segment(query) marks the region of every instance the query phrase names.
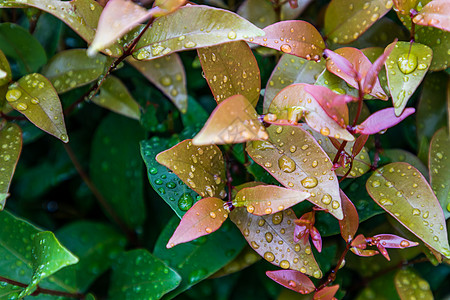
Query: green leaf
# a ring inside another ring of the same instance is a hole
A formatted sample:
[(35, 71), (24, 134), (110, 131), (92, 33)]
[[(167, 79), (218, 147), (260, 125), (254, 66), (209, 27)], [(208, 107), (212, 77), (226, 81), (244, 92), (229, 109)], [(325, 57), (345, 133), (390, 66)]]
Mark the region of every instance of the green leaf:
[(130, 299), (160, 299), (163, 295), (176, 288), (181, 283), (181, 277), (176, 272), (157, 257), (153, 255), (144, 249), (136, 249), (122, 254), (113, 265), (112, 270), (111, 283), (109, 291), (109, 299), (115, 300)]
[(137, 122), (114, 114), (109, 114), (101, 123), (97, 129), (92, 146), (90, 165), (90, 171), (92, 180), (102, 195), (121, 220), (128, 226), (134, 228), (142, 224), (145, 218), (145, 208), (143, 194), (142, 162), (139, 152), (139, 141), (144, 138), (144, 132)]
[[(203, 47), (211, 46), (236, 40), (240, 40), (252, 37), (264, 35), (264, 32), (246, 20), (231, 12), (219, 9), (201, 5), (190, 5), (181, 7), (171, 14), (156, 19), (152, 26), (143, 35), (136, 47), (137, 51), (133, 52), (133, 56), (139, 60), (144, 60), (151, 59), (169, 54), (173, 52), (186, 50)], [(191, 26), (186, 26), (186, 20), (189, 20)]]
[(240, 94), (247, 98), (250, 103), (255, 107), (259, 99), (261, 86), (260, 71), (256, 59), (247, 43), (243, 41), (238, 41), (210, 47), (201, 48), (197, 50), (205, 77), (214, 96), (217, 103), (219, 104), (226, 99), (234, 95)]
[(343, 219), (342, 211), (339, 193), (339, 188), (336, 175), (332, 170), (332, 163), (327, 155), (312, 136), (300, 127), (280, 126), (270, 126), (267, 130), (269, 137), (269, 141), (255, 141), (247, 143), (246, 150), (253, 160), (264, 168), (282, 184), (287, 188), (310, 193), (312, 195), (307, 199), (312, 203), (327, 210), (338, 219)]
[(78, 87), (85, 85), (94, 81), (102, 75), (105, 68), (111, 61), (105, 56), (101, 55), (97, 55), (90, 57), (86, 55), (86, 50), (82, 49), (72, 49), (58, 52), (41, 71), (43, 75), (50, 80), (58, 93), (63, 93)]
[(416, 298), (427, 299), (434, 299), (429, 283), (418, 275), (411, 267), (407, 269), (400, 270), (396, 273), (394, 282), (400, 299), (404, 300)]
[(92, 98), (92, 102), (102, 107), (110, 110), (117, 113), (133, 119), (140, 120), (140, 110), (139, 105), (136, 101), (132, 96), (125, 85), (117, 78), (113, 76), (109, 76), (105, 80), (100, 88), (99, 94)]
[(277, 19), (276, 12), (274, 11), (272, 3), (268, 1), (250, 0), (245, 0), (238, 9), (237, 12), (239, 15), (248, 20), (260, 28), (263, 28), (272, 24), (276, 22)]
[(348, 85), (344, 80), (325, 69), (317, 78), (316, 82), (313, 84), (316, 85), (325, 86), (334, 92), (338, 94), (345, 94), (350, 95), (356, 97), (358, 97), (358, 90)]
[(450, 253), (446, 226), (444, 216), (441, 207), (432, 190), (424, 178), (417, 169), (406, 163), (397, 162), (386, 165), (376, 170), (366, 183), (366, 188), (370, 195), (374, 201), (426, 244), (447, 257), (450, 257)]
[(183, 114), (187, 111), (188, 103), (188, 99), (186, 87), (186, 73), (182, 62), (178, 54), (174, 53), (174, 54), (162, 57), (161, 58), (148, 61), (138, 61), (130, 57), (126, 60), (141, 73), (146, 78), (167, 96)]
[(420, 171), (420, 172), (428, 181), (429, 177), (428, 170), (427, 168), (418, 157), (411, 153), (407, 151), (400, 149), (387, 149), (383, 151), (383, 155), (391, 159), (391, 162), (405, 162), (411, 165)]
[(186, 113), (182, 114), (181, 116), (183, 124), (186, 127), (192, 127), (203, 126), (204, 124), (207, 120), (209, 116), (209, 115), (203, 107), (203, 106), (198, 103), (193, 97), (188, 97), (188, 105)]
[(378, 20), (382, 17), (393, 7), (393, 0), (372, 0), (368, 1), (350, 0), (332, 0), (327, 9), (325, 15), (325, 21), (324, 30), (326, 37), (336, 43), (346, 44), (355, 40)]
[(429, 69), (433, 53), (431, 49), (427, 46), (422, 44), (416, 43), (411, 44), (407, 42), (397, 42), (394, 48), (385, 63), (390, 93), (391, 94), (396, 116), (399, 116), (403, 111), (406, 106), (408, 100), (421, 82), (427, 71)]
[(215, 278), (221, 277), (227, 275), (235, 273), (259, 261), (262, 258), (248, 245), (246, 245), (239, 254), (236, 258), (222, 268), (210, 277)]
[[(6, 56), (12, 58), (17, 64), (18, 70), (21, 75), (28, 73), (36, 72), (40, 67), (46, 63), (47, 59), (45, 51), (38, 41), (25, 29), (15, 24), (9, 23), (2, 23), (0, 26), (0, 50), (3, 51)], [(2, 6), (2, 2), (0, 0), (0, 7)]]
[(18, 299), (19, 297), (19, 295), (23, 289), (23, 288), (10, 284), (9, 284), (5, 282), (1, 282), (0, 285), (0, 298), (3, 299)]
[(60, 100), (56, 91), (49, 80), (39, 73), (29, 74), (21, 78), (16, 82), (10, 85), (6, 97), (9, 104), (16, 110), (21, 113), (29, 120), (39, 128), (66, 143), (69, 141), (66, 130), (62, 108)]
[(32, 262), (34, 273), (32, 277), (31, 282), (26, 289), (22, 291), (19, 297), (23, 297), (31, 295), (41, 280), (51, 275), (64, 267), (75, 264), (80, 260), (71, 253), (71, 252), (61, 245), (52, 232), (44, 231), (35, 234), (33, 238), (33, 245), (31, 250), (32, 254)]
[(1, 149), (0, 156), (1, 165), (0, 172), (0, 211), (4, 209), (6, 199), (8, 196), (9, 187), (21, 152), (22, 146), (22, 132), (20, 128), (17, 124), (13, 123), (6, 123), (0, 131), (0, 145)]
[[(0, 87), (5, 85), (7, 84), (11, 81), (12, 77), (11, 69), (8, 61), (6, 57), (2, 51), (0, 49)], [(0, 99), (3, 95), (0, 94)], [(2, 103), (1, 101), (0, 104)]]
[(294, 232), (296, 216), (292, 209), (288, 209), (271, 215), (261, 216), (256, 216), (247, 212), (245, 208), (236, 208), (230, 214), (230, 218), (241, 231), (247, 241), (254, 250), (267, 261), (284, 269), (289, 269), (296, 270), (316, 278), (322, 278), (322, 273), (313, 256), (310, 244), (308, 240), (304, 241), (303, 239), (298, 243), (294, 243)]
[(436, 132), (436, 133), (433, 137), (430, 144), (429, 159), (430, 181), (434, 192), (442, 207), (446, 219), (450, 218), (450, 143), (450, 139), (446, 128), (443, 128)]

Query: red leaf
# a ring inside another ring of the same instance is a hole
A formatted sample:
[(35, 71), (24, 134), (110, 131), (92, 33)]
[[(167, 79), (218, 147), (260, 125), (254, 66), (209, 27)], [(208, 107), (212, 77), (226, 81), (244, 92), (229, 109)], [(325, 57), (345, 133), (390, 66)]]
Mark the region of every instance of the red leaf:
[(362, 233), (355, 238), (353, 240), (351, 244), (352, 247), (356, 247), (360, 249), (365, 249), (367, 245), (366, 239)]
[(394, 108), (387, 108), (376, 112), (369, 116), (364, 122), (357, 126), (356, 132), (367, 135), (374, 134), (394, 126), (399, 123), (407, 117), (415, 112), (415, 108), (409, 108), (405, 109), (401, 115), (397, 117), (395, 114)]
[(419, 243), (410, 241), (398, 236), (390, 234), (378, 234), (380, 235), (376, 235), (372, 238), (374, 238), (386, 248), (401, 248), (401, 249), (409, 247), (413, 247), (419, 245)]
[(390, 259), (389, 255), (387, 251), (381, 244), (378, 244), (376, 245), (382, 255), (389, 261), (390, 261)]
[(316, 289), (312, 281), (305, 275), (298, 271), (294, 270), (277, 270), (275, 271), (267, 271), (266, 274), (269, 278), (273, 280), (279, 284), (287, 288), (302, 294), (306, 294), (310, 293)]
[(413, 22), (419, 25), (430, 26), (441, 29), (446, 31), (450, 31), (450, 0), (434, 0), (429, 3), (423, 7), (419, 14), (413, 18)]
[(211, 197), (209, 198), (205, 198), (195, 203), (186, 213), (181, 220), (180, 223), (166, 246), (167, 248), (171, 248), (178, 244), (190, 241), (202, 236), (207, 235), (217, 230), (228, 217), (228, 211), (225, 210), (223, 206), (224, 202), (218, 198)]
[(359, 154), (359, 153), (362, 149), (367, 141), (367, 140), (369, 136), (370, 135), (366, 135), (362, 134), (356, 140), (353, 146), (352, 153), (352, 154), (354, 157)]
[[(324, 50), (325, 55), (330, 59), (328, 60), (327, 61), (327, 69), (334, 74), (340, 77), (346, 81), (349, 82), (345, 79), (348, 78), (353, 79), (353, 81), (357, 81), (358, 73), (354, 66), (344, 57), (328, 49)], [(341, 72), (348, 76), (341, 75), (340, 71)]]
[(370, 257), (379, 254), (379, 252), (375, 250), (368, 250), (362, 249), (355, 247), (351, 247), (350, 250), (355, 254), (362, 257)]
[(346, 242), (348, 242), (353, 239), (354, 235), (355, 235), (359, 225), (359, 219), (357, 211), (355, 207), (348, 197), (345, 194), (341, 189), (340, 194), (341, 198), (344, 217), (342, 220), (339, 220), (341, 235)]
[(334, 296), (338, 290), (339, 289), (339, 285), (335, 285), (333, 286), (328, 286), (318, 291), (314, 294), (313, 300), (328, 300), (335, 299)]
[(318, 251), (320, 253), (322, 249), (322, 241), (320, 233), (315, 227), (312, 227), (310, 233), (312, 241), (314, 245)]

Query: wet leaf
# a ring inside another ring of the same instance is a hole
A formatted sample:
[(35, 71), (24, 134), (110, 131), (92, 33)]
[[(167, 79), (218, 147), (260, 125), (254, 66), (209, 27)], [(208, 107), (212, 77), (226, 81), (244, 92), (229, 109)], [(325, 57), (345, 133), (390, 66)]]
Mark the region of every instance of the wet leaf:
[(351, 241), (355, 235), (359, 226), (359, 219), (357, 211), (355, 207), (349, 198), (345, 194), (341, 189), (340, 194), (342, 204), (342, 208), (344, 217), (342, 220), (339, 220), (341, 235), (346, 242)]
[(272, 24), (276, 22), (277, 18), (275, 11), (274, 11), (272, 3), (268, 1), (252, 0), (245, 0), (238, 9), (237, 12), (239, 15), (248, 20), (260, 28), (263, 28)]
[(430, 26), (447, 31), (450, 31), (450, 2), (447, 0), (434, 0), (424, 6), (417, 15), (413, 18), (413, 22), (419, 25)]
[(403, 300), (417, 298), (430, 299), (430, 300), (434, 299), (432, 291), (430, 290), (430, 286), (428, 282), (419, 276), (411, 267), (407, 269), (400, 270), (396, 273), (394, 282), (399, 296)]
[(90, 100), (96, 104), (102, 107), (117, 113), (133, 119), (139, 120), (141, 114), (140, 111), (139, 105), (136, 101), (132, 96), (125, 85), (117, 78), (113, 76), (108, 76), (103, 83), (99, 90), (99, 94), (98, 94)]
[(149, 61), (138, 61), (130, 57), (126, 60), (146, 78), (166, 95), (182, 113), (186, 113), (188, 104), (186, 85), (186, 75), (184, 67), (178, 54), (173, 54)]
[(263, 167), (282, 184), (286, 187), (296, 190), (310, 193), (312, 195), (307, 199), (312, 203), (327, 210), (338, 219), (343, 219), (342, 211), (336, 174), (331, 170), (332, 164), (329, 158), (313, 137), (300, 127), (278, 126), (271, 126), (267, 129), (269, 136), (269, 140), (263, 142), (259, 141), (249, 142), (246, 149), (248, 153), (254, 161)]
[(2, 284), (0, 286), (0, 297), (2, 297), (4, 299), (18, 299), (20, 293), (23, 289), (23, 288), (10, 284), (8, 284), (4, 282), (2, 282)]
[(446, 128), (443, 128), (436, 132), (436, 133), (433, 137), (430, 144), (429, 159), (429, 165), (431, 185), (436, 196), (439, 201), (444, 212), (444, 215), (447, 220), (450, 216), (450, 143), (450, 139)]
[(121, 254), (112, 267), (111, 284), (109, 290), (109, 299), (140, 299), (147, 298), (150, 294), (152, 299), (159, 299), (165, 294), (176, 288), (180, 283), (182, 278), (173, 269), (169, 267), (160, 259), (144, 249), (135, 249)]
[(265, 36), (260, 36), (248, 39), (248, 41), (265, 47), (272, 48), (279, 51), (311, 60), (312, 59), (316, 61), (320, 60), (322, 53), (325, 48), (325, 44), (323, 38), (314, 26), (307, 22), (298, 20), (292, 21), (282, 21), (268, 26), (264, 28)]
[(416, 43), (411, 44), (407, 42), (398, 42), (395, 46), (385, 63), (389, 87), (390, 92), (391, 94), (396, 116), (398, 116), (403, 112), (408, 100), (419, 85), (429, 68), (432, 59), (433, 51), (427, 46), (422, 44)]
[(404, 14), (409, 14), (411, 9), (415, 8), (417, 4), (418, 0), (393, 0), (395, 5), (395, 8), (398, 9), (399, 13)]
[(298, 293), (305, 294), (312, 293), (315, 289), (313, 282), (309, 278), (298, 271), (292, 270), (277, 270), (275, 271), (266, 271), (266, 275), (273, 280), (281, 285)]
[(402, 149), (385, 149), (382, 154), (387, 157), (391, 159), (391, 162), (405, 162), (411, 165), (420, 171), (421, 174), (429, 181), (429, 173), (427, 168), (418, 157), (411, 153)]
[[(247, 38), (264, 35), (263, 31), (238, 15), (228, 11), (201, 5), (191, 5), (182, 7), (169, 15), (158, 18), (148, 30), (143, 35), (137, 45), (133, 56), (139, 60), (144, 60), (151, 59), (169, 54), (173, 52), (205, 47)], [(186, 20), (190, 21), (193, 26), (185, 26)]]
[[(0, 52), (0, 87), (5, 85), (9, 83), (11, 81), (12, 77), (11, 69), (8, 61), (1, 49)], [(5, 95), (3, 95), (0, 94), (0, 99)], [(0, 103), (0, 108), (1, 106), (3, 100), (1, 100)]]
[(373, 200), (378, 204), (410, 231), (432, 248), (446, 256), (449, 257), (450, 253), (444, 216), (441, 208), (431, 188), (417, 169), (406, 163), (391, 163), (376, 170), (366, 183), (366, 188)]
[(85, 49), (73, 49), (58, 52), (42, 70), (42, 74), (52, 83), (58, 93), (63, 93), (72, 89), (85, 85), (94, 81), (102, 75), (105, 68), (109, 62), (108, 57), (101, 55), (96, 55), (92, 57), (88, 57)]
[(154, 5), (157, 6), (162, 9), (167, 11), (168, 12), (172, 12), (182, 5), (185, 4), (186, 0), (156, 0)]
[(210, 47), (201, 48), (197, 50), (200, 61), (202, 65), (204, 76), (218, 104), (231, 96), (239, 94), (247, 98), (250, 103), (255, 107), (259, 99), (261, 85), (260, 72), (256, 59), (247, 43), (243, 41), (238, 41)]
[(376, 112), (371, 115), (362, 123), (358, 125), (356, 131), (362, 134), (369, 135), (374, 134), (387, 129), (396, 125), (407, 117), (415, 112), (415, 108), (407, 108), (398, 116), (396, 116), (394, 108), (386, 108)]
[(289, 209), (271, 215), (261, 216), (256, 216), (247, 212), (245, 208), (236, 208), (230, 213), (230, 217), (240, 230), (252, 248), (260, 255), (269, 262), (284, 269), (296, 270), (316, 278), (321, 278), (322, 274), (313, 256), (309, 241), (301, 241), (298, 243), (294, 243), (294, 221), (296, 217), (293, 211)]
[(264, 127), (258, 119), (258, 115), (250, 102), (243, 95), (235, 95), (220, 103), (211, 115), (200, 132), (195, 137), (191, 142), (195, 145), (225, 144), (236, 143), (241, 143), (254, 140), (265, 140), (269, 137)]
[(161, 164), (169, 168), (182, 180), (191, 188), (203, 197), (217, 197), (222, 199), (226, 196), (225, 187), (225, 170), (224, 161), (221, 150), (215, 145), (205, 146), (196, 146), (192, 144), (192, 140), (185, 140), (169, 149), (156, 155), (156, 160)]
[(313, 300), (329, 300), (336, 299), (334, 296), (338, 290), (339, 289), (339, 285), (335, 285), (331, 286), (327, 286), (318, 291), (314, 294), (314, 296)]
[(263, 113), (267, 113), (267, 112), (272, 101), (281, 90), (291, 84), (298, 83), (303, 83), (314, 84), (317, 78), (325, 68), (325, 60), (320, 60), (319, 62), (306, 60), (306, 59), (287, 54), (283, 54), (278, 62), (277, 66), (274, 69), (266, 86), (264, 97)]
[(4, 209), (6, 200), (8, 196), (9, 187), (22, 149), (22, 132), (20, 128), (17, 124), (13, 123), (6, 123), (0, 131), (0, 145), (1, 149), (0, 156), (1, 165), (0, 174), (0, 211)]
[(335, 43), (347, 44), (355, 40), (378, 20), (382, 17), (393, 7), (393, 0), (372, 0), (368, 1), (350, 0), (332, 0), (326, 10), (325, 17), (324, 31), (326, 36)]
[(325, 69), (322, 72), (317, 78), (316, 82), (313, 84), (316, 85), (325, 86), (334, 92), (341, 95), (346, 94), (354, 97), (358, 97), (358, 90), (354, 88), (347, 84), (344, 80)]
[(248, 245), (246, 245), (236, 258), (210, 277), (211, 278), (217, 278), (225, 276), (231, 274), (235, 273), (248, 267), (259, 261), (262, 258)]
[(53, 87), (49, 80), (40, 74), (39, 73), (29, 74), (23, 77), (16, 82), (10, 85), (6, 97), (9, 104), (16, 110), (24, 115), (29, 120), (38, 127), (44, 131), (67, 143), (69, 140), (65, 126), (63, 113), (60, 100), (56, 91)]
[(245, 207), (249, 213), (256, 215), (265, 215), (274, 213), (288, 208), (302, 201), (311, 196), (311, 194), (305, 191), (298, 191), (271, 185), (260, 185), (258, 186), (245, 188), (239, 191), (233, 201), (233, 205), (236, 207)]

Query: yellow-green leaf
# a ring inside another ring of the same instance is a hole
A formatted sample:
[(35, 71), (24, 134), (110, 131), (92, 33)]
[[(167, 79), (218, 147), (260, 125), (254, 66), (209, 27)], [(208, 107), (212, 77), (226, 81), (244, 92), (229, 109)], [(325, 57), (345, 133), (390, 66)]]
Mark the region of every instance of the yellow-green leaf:
[(410, 268), (397, 271), (394, 281), (396, 289), (401, 300), (422, 299), (433, 300), (434, 298), (429, 283), (418, 275), (412, 268)]
[(270, 1), (252, 0), (245, 0), (238, 9), (237, 13), (257, 26), (263, 28), (272, 24), (276, 22), (277, 18), (276, 14)]
[(228, 98), (234, 95), (241, 94), (247, 98), (255, 107), (259, 98), (261, 85), (260, 72), (257, 62), (249, 46), (243, 41), (238, 41), (215, 46), (202, 48), (198, 49), (198, 53), (204, 74), (204, 76), (208, 83), (217, 103), (219, 103)]
[(212, 275), (210, 278), (216, 278), (228, 275), (239, 271), (255, 263), (262, 258), (248, 245), (246, 245), (236, 258), (226, 265), (221, 269)]
[(448, 241), (447, 230), (443, 213), (439, 203), (431, 188), (424, 177), (417, 169), (406, 163), (397, 162), (386, 165), (376, 170), (366, 183), (366, 189), (375, 202), (400, 222), (404, 226), (429, 246), (447, 257), (450, 257), (450, 253)]
[(204, 146), (196, 146), (192, 144), (192, 140), (187, 140), (183, 141), (171, 148), (158, 154), (156, 160), (171, 170), (184, 182), (203, 197), (217, 197), (222, 199), (226, 196), (225, 187), (225, 165), (221, 150), (216, 145)]
[(243, 95), (235, 95), (220, 103), (212, 113), (210, 117), (202, 129), (194, 138), (192, 142), (195, 145), (223, 144), (238, 143), (255, 140), (266, 140), (268, 136), (264, 126), (259, 122), (257, 113), (250, 102)]
[(238, 227), (251, 247), (260, 255), (269, 262), (284, 269), (289, 269), (296, 270), (316, 278), (322, 278), (322, 273), (314, 258), (309, 241), (304, 242), (303, 240), (298, 243), (294, 243), (294, 232), (296, 216), (292, 209), (288, 209), (271, 215), (261, 216), (256, 216), (247, 212), (245, 208), (236, 208), (230, 214), (230, 218)]
[(338, 182), (335, 172), (331, 171), (332, 163), (327, 155), (317, 142), (310, 134), (300, 127), (280, 126), (270, 126), (267, 130), (269, 137), (269, 141), (255, 141), (247, 143), (247, 151), (254, 161), (263, 167), (274, 177), (287, 188), (310, 193), (312, 195), (307, 199), (312, 203), (327, 210), (338, 219), (343, 219)]
[(63, 113), (60, 100), (56, 91), (48, 79), (42, 75), (34, 72), (23, 77), (16, 82), (10, 85), (6, 97), (7, 101), (13, 108), (21, 113), (39, 128), (56, 137), (67, 144), (69, 140), (65, 126)]
[[(7, 84), (11, 81), (12, 77), (11, 69), (9, 63), (4, 54), (0, 49), (0, 86), (6, 85)], [(1, 99), (1, 95), (0, 93), (0, 97)], [(1, 101), (0, 103), (1, 105)]]

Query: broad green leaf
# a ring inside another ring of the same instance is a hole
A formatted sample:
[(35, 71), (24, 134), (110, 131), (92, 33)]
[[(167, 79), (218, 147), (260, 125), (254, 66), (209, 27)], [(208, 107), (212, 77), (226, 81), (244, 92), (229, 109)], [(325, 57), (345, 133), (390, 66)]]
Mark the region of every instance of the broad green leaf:
[(252, 248), (261, 256), (269, 262), (284, 269), (289, 269), (296, 270), (313, 277), (318, 278), (322, 278), (322, 273), (317, 264), (314, 258), (309, 241), (305, 243), (303, 239), (298, 243), (294, 243), (294, 232), (296, 216), (292, 209), (288, 209), (271, 215), (261, 216), (256, 216), (247, 212), (245, 208), (235, 208), (230, 214), (230, 218), (236, 225)]
[(445, 127), (436, 132), (436, 133), (433, 137), (430, 144), (429, 159), (430, 181), (434, 192), (442, 207), (446, 219), (450, 218), (450, 138)]
[[(10, 23), (2, 23), (0, 26), (0, 49), (7, 57), (12, 58), (17, 65), (20, 75), (35, 72), (43, 65), (46, 63), (47, 59), (45, 51), (37, 40), (24, 28), (18, 25)], [(2, 2), (0, 0), (0, 7), (2, 6)], [(9, 71), (7, 69), (3, 71)], [(2, 69), (1, 64), (0, 69)]]
[(210, 47), (201, 48), (197, 50), (200, 61), (202, 65), (204, 76), (208, 83), (217, 103), (219, 104), (226, 99), (234, 95), (240, 94), (247, 98), (250, 103), (255, 107), (259, 99), (261, 85), (260, 72), (256, 59), (247, 43), (243, 41), (238, 41)]
[(277, 19), (276, 12), (274, 11), (272, 3), (268, 1), (252, 0), (245, 0), (238, 9), (237, 12), (239, 15), (248, 20), (257, 26), (263, 28), (272, 24), (276, 22)]
[(23, 288), (10, 284), (3, 282), (1, 282), (0, 285), (0, 298), (3, 299), (18, 299), (19, 297), (19, 295), (23, 289)]
[(427, 299), (431, 300), (434, 299), (429, 283), (418, 275), (412, 268), (400, 270), (396, 273), (394, 283), (401, 300), (414, 299)]
[(278, 62), (277, 66), (275, 67), (267, 84), (265, 89), (263, 111), (265, 113), (267, 112), (272, 101), (281, 90), (291, 84), (298, 83), (303, 83), (314, 84), (317, 78), (325, 68), (325, 60), (320, 60), (319, 62), (306, 60), (306, 59), (287, 54), (283, 54)]
[(249, 42), (297, 56), (310, 60), (312, 59), (316, 61), (320, 60), (322, 53), (325, 48), (325, 44), (323, 38), (314, 26), (307, 22), (298, 20), (292, 21), (283, 21), (275, 23), (264, 28), (265, 36), (260, 38), (260, 36), (248, 39)]
[(223, 198), (226, 196), (225, 187), (225, 168), (224, 161), (221, 150), (215, 145), (205, 146), (196, 146), (192, 144), (192, 140), (185, 140), (175, 146), (165, 151), (160, 153), (156, 156), (156, 160), (161, 164), (169, 168), (182, 180), (191, 188), (203, 197), (214, 197)]
[[(2, 51), (0, 49), (0, 87), (5, 85), (9, 83), (11, 81), (12, 77), (11, 69), (8, 61), (6, 57)], [(5, 95), (3, 95), (0, 94), (0, 99)], [(0, 107), (2, 103), (1, 101), (3, 100), (0, 100)]]
[(435, 0), (430, 3), (426, 4), (419, 13), (413, 18), (413, 22), (419, 25), (430, 26), (441, 29), (446, 31), (450, 31), (450, 2), (447, 0)]
[(148, 61), (138, 61), (130, 57), (126, 60), (146, 78), (167, 96), (182, 113), (186, 113), (188, 105), (188, 99), (186, 87), (186, 75), (184, 67), (178, 54), (171, 54), (173, 55), (168, 55), (161, 58)]
[(242, 270), (247, 267), (259, 261), (262, 258), (248, 245), (246, 245), (236, 258), (222, 268), (210, 277), (215, 278), (224, 276), (235, 273)]
[[(263, 31), (239, 16), (229, 11), (224, 10), (201, 5), (188, 5), (180, 8), (168, 15), (156, 19), (152, 26), (143, 35), (137, 45), (133, 56), (139, 60), (144, 60), (151, 59), (166, 55), (173, 52), (205, 47), (247, 38), (264, 35)], [(186, 26), (186, 20), (189, 20), (191, 26)]]
[(228, 217), (228, 210), (224, 207), (225, 202), (219, 198), (209, 197), (201, 200), (194, 204), (184, 215), (174, 233), (166, 245), (167, 248), (171, 248), (178, 244), (188, 242), (205, 235), (207, 235), (217, 230)]
[(29, 120), (39, 128), (66, 143), (69, 141), (65, 125), (63, 113), (60, 100), (56, 91), (49, 80), (42, 75), (37, 73), (25, 75), (16, 82), (10, 85), (6, 97), (9, 104), (16, 110), (23, 114)]
[(109, 299), (115, 300), (130, 299), (159, 299), (165, 294), (176, 288), (180, 283), (182, 278), (176, 272), (160, 259), (144, 249), (135, 249), (122, 254), (119, 257), (112, 267), (111, 284), (109, 290)]
[(370, 195), (374, 201), (426, 244), (447, 257), (450, 257), (446, 225), (443, 213), (438, 201), (431, 188), (417, 169), (406, 163), (399, 162), (386, 165), (376, 170), (366, 183), (366, 188)]
[[(0, 212), (4, 208), (9, 189), (10, 184), (21, 152), (22, 146), (22, 132), (20, 128), (17, 124), (13, 123), (6, 123), (3, 128), (0, 129), (0, 166), (1, 164), (0, 173)], [(0, 127), (4, 125), (0, 123)]]
[(246, 207), (247, 211), (248, 212), (255, 215), (266, 215), (281, 211), (290, 207), (302, 201), (311, 196), (311, 194), (305, 191), (299, 191), (271, 185), (261, 185), (257, 186), (244, 188), (237, 193), (232, 203), (236, 207)]
[(32, 277), (31, 282), (26, 289), (22, 291), (19, 297), (23, 297), (31, 295), (41, 280), (51, 275), (64, 267), (78, 263), (79, 259), (63, 246), (61, 245), (52, 232), (46, 231), (37, 233), (33, 236), (32, 247), (31, 251), (32, 255), (32, 264), (34, 273)]
[(114, 114), (110, 114), (101, 122), (96, 131), (92, 145), (90, 164), (90, 174), (93, 182), (112, 209), (123, 222), (128, 226), (134, 228), (142, 224), (146, 216), (143, 194), (142, 160), (139, 151), (139, 143), (144, 137), (144, 132), (140, 125), (135, 121)]
[(187, 289), (212, 275), (235, 258), (244, 247), (245, 241), (241, 236), (240, 232), (229, 222), (225, 222), (221, 228), (215, 232), (209, 235), (201, 237), (191, 242), (179, 245), (169, 249), (165, 248), (167, 243), (179, 222), (178, 217), (173, 217), (162, 231), (156, 243), (153, 254), (162, 260), (167, 261), (169, 266), (175, 270), (183, 279), (177, 289), (164, 298), (170, 300)]
[(420, 172), (428, 181), (429, 177), (428, 174), (428, 170), (427, 168), (418, 157), (411, 153), (402, 149), (385, 149), (382, 154), (387, 157), (391, 159), (391, 162), (405, 162), (411, 165), (420, 171)]
[(202, 129), (191, 142), (195, 145), (199, 145), (222, 144), (241, 143), (254, 140), (266, 140), (268, 136), (264, 126), (259, 122), (257, 114), (251, 103), (242, 95), (235, 95), (221, 102), (212, 113)]
[(389, 88), (395, 110), (395, 113), (398, 117), (403, 111), (406, 106), (407, 102), (422, 80), (430, 66), (433, 53), (431, 49), (427, 46), (422, 44), (416, 43), (411, 44), (407, 42), (397, 42), (397, 43), (385, 63)]
[(72, 49), (58, 52), (41, 71), (43, 75), (50, 80), (58, 93), (63, 93), (72, 89), (85, 85), (94, 81), (102, 75), (105, 68), (109, 62), (110, 62), (106, 56), (100, 55), (96, 55), (93, 57), (88, 57), (85, 49)]
[(324, 31), (326, 36), (335, 43), (347, 44), (355, 40), (378, 20), (382, 17), (393, 7), (393, 0), (371, 0), (367, 1), (351, 0), (332, 0), (326, 10), (325, 17)]
[(191, 96), (189, 96), (187, 101), (188, 105), (186, 113), (182, 114), (181, 116), (182, 122), (185, 127), (194, 127), (203, 126), (207, 120), (209, 116), (209, 114), (202, 105), (198, 102)]
[(247, 143), (247, 151), (254, 161), (263, 167), (282, 184), (286, 187), (296, 190), (310, 193), (312, 195), (307, 199), (312, 203), (327, 210), (338, 219), (343, 219), (342, 211), (336, 174), (332, 170), (332, 163), (327, 155), (312, 136), (303, 129), (298, 127), (282, 126), (270, 126), (267, 130), (269, 137), (269, 141), (255, 141)]
[(117, 78), (113, 76), (108, 76), (100, 88), (99, 92), (91, 101), (100, 106), (107, 109), (130, 118), (138, 120), (140, 119), (140, 110), (139, 105), (136, 101), (132, 96), (125, 85)]
[[(356, 298), (356, 300), (365, 300), (369, 299), (386, 300), (400, 300), (397, 292), (395, 288), (394, 279), (395, 274), (393, 271), (388, 273), (371, 280), (365, 288), (361, 290), (359, 294)], [(364, 275), (370, 276), (367, 271), (361, 267), (361, 262), (366, 263), (367, 259), (361, 260), (361, 258), (358, 258), (360, 272)], [(373, 263), (372, 266), (380, 266)], [(375, 270), (378, 271), (379, 267)]]

